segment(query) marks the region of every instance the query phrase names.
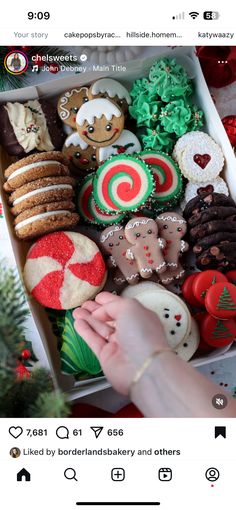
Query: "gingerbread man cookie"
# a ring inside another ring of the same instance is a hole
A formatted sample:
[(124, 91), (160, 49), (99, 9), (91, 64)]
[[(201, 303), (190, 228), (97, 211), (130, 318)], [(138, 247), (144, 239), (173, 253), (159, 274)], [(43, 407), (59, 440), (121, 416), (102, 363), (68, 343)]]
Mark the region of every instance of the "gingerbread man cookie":
[(166, 244), (164, 239), (158, 237), (158, 227), (155, 221), (149, 218), (143, 217), (135, 217), (128, 222), (125, 228), (125, 235), (127, 240), (132, 246), (129, 247), (126, 255), (129, 260), (135, 260), (137, 263), (139, 272), (142, 278), (150, 278), (153, 272), (162, 273), (166, 270), (166, 264), (162, 252), (164, 249)]
[(114, 226), (114, 225), (105, 229), (101, 235), (100, 240), (101, 249), (104, 254), (109, 254), (108, 265), (113, 268), (118, 267), (122, 273), (129, 284), (134, 284), (138, 282), (139, 277), (137, 263), (133, 260), (128, 260), (126, 257), (126, 253), (130, 246), (130, 245), (126, 239), (124, 229), (122, 226), (118, 225)]
[(110, 78), (103, 78), (94, 82), (91, 86), (88, 92), (89, 99), (99, 98), (107, 98), (117, 104), (124, 114), (126, 114), (128, 110), (128, 107), (131, 103), (131, 99), (130, 95), (128, 91), (122, 84), (115, 80)]
[(81, 139), (77, 132), (74, 132), (66, 138), (62, 151), (64, 155), (70, 162), (73, 166), (85, 172), (94, 171), (98, 166), (96, 156), (96, 150), (92, 146), (87, 144), (84, 140)]
[(124, 127), (124, 115), (117, 105), (107, 99), (101, 98), (94, 99), (82, 105), (77, 114), (76, 122), (78, 133), (85, 142), (95, 147), (104, 147), (113, 143), (119, 138)]
[(179, 261), (180, 256), (189, 249), (189, 245), (181, 238), (186, 234), (187, 230), (187, 223), (184, 218), (175, 212), (166, 212), (159, 215), (156, 219), (156, 221), (162, 237), (166, 242), (166, 246), (164, 252), (163, 252), (166, 263), (167, 269), (161, 278), (162, 284), (168, 284), (174, 279), (179, 279), (184, 275), (184, 270), (182, 266)]
[(81, 106), (88, 101), (89, 101), (88, 96), (88, 90), (86, 86), (81, 88), (77, 88), (67, 91), (60, 96), (58, 101), (57, 108), (58, 114), (61, 120), (67, 125), (76, 130), (76, 116)]

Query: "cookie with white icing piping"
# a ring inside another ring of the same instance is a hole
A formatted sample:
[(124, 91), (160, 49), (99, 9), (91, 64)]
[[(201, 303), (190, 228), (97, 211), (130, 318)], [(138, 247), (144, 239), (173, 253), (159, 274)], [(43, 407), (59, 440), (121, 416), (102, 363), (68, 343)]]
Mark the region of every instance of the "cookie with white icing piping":
[(36, 151), (40, 152), (47, 151), (60, 150), (63, 144), (64, 136), (61, 123), (54, 106), (49, 101), (42, 99), (29, 100), (25, 103), (14, 102), (9, 102), (0, 106), (0, 123), (1, 127), (0, 134), (0, 142), (9, 155), (18, 156), (24, 156)]
[(181, 342), (178, 346), (175, 351), (178, 355), (179, 357), (185, 361), (189, 361), (193, 356), (197, 350), (200, 342), (200, 336), (198, 326), (196, 322), (192, 316), (191, 318), (191, 327), (190, 332), (188, 337)]
[(72, 170), (73, 166), (84, 172), (93, 171), (97, 169), (98, 165), (96, 155), (96, 151), (94, 147), (88, 144), (81, 138), (77, 132), (74, 132), (66, 138), (65, 142), (63, 146), (62, 151), (63, 155), (67, 158), (70, 164), (70, 167)]
[(100, 237), (100, 244), (101, 250), (104, 254), (109, 255), (108, 263), (111, 268), (115, 268), (118, 267), (124, 276), (128, 283), (132, 285), (138, 282), (139, 278), (138, 268), (136, 262), (133, 260), (128, 260), (126, 257), (126, 253), (130, 245), (125, 237), (125, 233), (124, 228), (120, 225), (113, 226), (107, 227), (102, 233)]
[(76, 116), (80, 108), (84, 103), (88, 101), (88, 87), (79, 87), (65, 92), (59, 97), (57, 107), (58, 114), (62, 122), (76, 130)]
[(167, 340), (171, 348), (175, 349), (184, 341), (188, 338), (191, 327), (191, 315), (185, 303), (176, 295), (166, 290), (150, 288), (149, 290), (144, 290), (137, 294), (135, 298), (144, 306), (157, 314), (164, 328)]
[(139, 152), (141, 149), (141, 145), (136, 135), (129, 131), (124, 128), (119, 138), (113, 143), (105, 147), (101, 147), (97, 148), (96, 153), (97, 159), (99, 163), (101, 163), (106, 160), (113, 155), (124, 154), (130, 155)]
[(76, 119), (76, 128), (81, 138), (89, 145), (96, 147), (104, 147), (112, 144), (119, 138), (124, 127), (124, 114), (118, 106), (110, 100), (102, 98), (94, 99), (82, 105), (77, 114)]
[(14, 190), (26, 184), (27, 183), (44, 177), (61, 176), (69, 175), (70, 173), (67, 165), (67, 161), (61, 152), (54, 151), (50, 152), (45, 152), (33, 154), (12, 164), (6, 169), (4, 174), (6, 181), (3, 186), (5, 190), (10, 193)]
[(88, 94), (89, 99), (100, 98), (107, 98), (116, 103), (123, 112), (124, 114), (127, 113), (128, 107), (131, 103), (131, 99), (130, 95), (128, 91), (124, 86), (124, 85), (117, 81), (113, 79), (109, 78), (103, 78), (96, 81), (91, 85), (89, 89)]

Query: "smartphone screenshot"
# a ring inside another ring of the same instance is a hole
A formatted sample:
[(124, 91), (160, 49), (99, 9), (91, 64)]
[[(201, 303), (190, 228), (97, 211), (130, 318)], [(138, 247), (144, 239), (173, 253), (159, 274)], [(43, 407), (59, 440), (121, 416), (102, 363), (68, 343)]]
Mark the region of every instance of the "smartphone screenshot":
[(4, 510), (97, 510), (146, 510), (150, 508), (192, 510), (234, 510), (236, 394), (236, 56), (235, 7), (218, 2), (181, 3), (161, 5), (151, 0), (146, 4), (96, 2), (90, 0), (89, 4), (22, 3), (2, 6), (0, 41), (0, 476), (1, 482), (0, 507)]

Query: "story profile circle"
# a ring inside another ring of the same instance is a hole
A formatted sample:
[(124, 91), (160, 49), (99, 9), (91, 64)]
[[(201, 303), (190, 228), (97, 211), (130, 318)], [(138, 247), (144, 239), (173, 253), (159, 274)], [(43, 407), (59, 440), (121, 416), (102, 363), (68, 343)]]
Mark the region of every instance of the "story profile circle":
[(5, 57), (4, 62), (4, 66), (7, 72), (13, 75), (19, 75), (23, 73), (27, 70), (29, 63), (27, 55), (23, 52), (19, 50), (12, 50), (12, 51), (8, 53)]

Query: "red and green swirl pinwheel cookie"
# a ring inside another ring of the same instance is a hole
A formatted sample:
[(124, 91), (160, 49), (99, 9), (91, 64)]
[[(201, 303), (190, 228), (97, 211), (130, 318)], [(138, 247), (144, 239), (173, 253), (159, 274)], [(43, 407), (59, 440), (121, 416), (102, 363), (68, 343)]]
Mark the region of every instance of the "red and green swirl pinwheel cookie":
[(154, 189), (154, 181), (152, 173), (148, 166), (142, 160), (131, 156), (120, 155), (112, 157), (99, 167), (95, 175), (93, 182), (93, 189), (95, 201), (100, 209), (108, 212), (129, 211), (135, 211), (148, 200)]
[(143, 160), (147, 164), (150, 166), (154, 176), (155, 184), (154, 192), (152, 198), (156, 206), (163, 206), (171, 203), (173, 205), (178, 201), (182, 193), (183, 186), (181, 173), (179, 168), (170, 156), (168, 156), (164, 153), (150, 150), (145, 150), (147, 151), (142, 151), (139, 155)]
[(107, 213), (101, 210), (97, 205), (93, 197), (93, 173), (84, 178), (79, 189), (78, 194), (78, 198), (77, 203), (78, 209), (82, 218), (88, 223), (100, 225), (108, 225), (118, 223), (122, 221), (125, 215), (124, 213)]

